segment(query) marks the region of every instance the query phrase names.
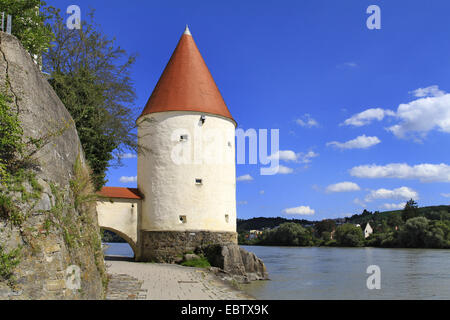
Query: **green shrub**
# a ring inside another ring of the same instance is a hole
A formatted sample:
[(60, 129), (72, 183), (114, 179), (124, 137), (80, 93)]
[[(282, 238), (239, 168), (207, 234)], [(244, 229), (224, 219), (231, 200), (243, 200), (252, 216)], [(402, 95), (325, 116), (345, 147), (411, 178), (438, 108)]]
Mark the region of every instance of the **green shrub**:
[(344, 224), (337, 227), (336, 230), (335, 236), (337, 243), (337, 245), (347, 247), (359, 247), (364, 245), (364, 238), (363, 233), (361, 228), (356, 226), (352, 224)]
[(313, 236), (310, 230), (303, 227), (297, 223), (283, 223), (278, 227), (274, 229), (264, 232), (261, 240), (259, 244), (266, 245), (296, 246), (310, 246), (314, 245)]
[(210, 264), (206, 257), (202, 256), (200, 256), (200, 258), (182, 262), (181, 265), (184, 266), (191, 267), (204, 268), (208, 268), (212, 266)]
[(0, 279), (6, 280), (10, 282), (13, 282), (14, 280), (13, 276), (13, 272), (15, 268), (20, 262), (20, 260), (21, 248), (17, 248), (12, 250), (8, 252), (5, 252), (3, 248), (0, 245)]
[[(47, 50), (54, 36), (53, 32), (47, 22), (47, 18), (51, 17), (47, 7), (45, 7), (45, 2), (38, 0), (0, 0), (0, 12), (4, 12), (13, 16), (12, 23), (12, 33), (19, 39), (26, 50), (33, 55), (39, 55)], [(41, 13), (39, 14), (39, 7), (41, 8)]]

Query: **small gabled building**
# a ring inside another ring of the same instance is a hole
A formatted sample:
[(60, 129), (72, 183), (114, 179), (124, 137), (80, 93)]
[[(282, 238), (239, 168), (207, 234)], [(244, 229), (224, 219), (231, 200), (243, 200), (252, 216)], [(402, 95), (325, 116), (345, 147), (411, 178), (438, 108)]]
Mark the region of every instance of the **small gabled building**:
[(373, 233), (373, 229), (370, 224), (371, 223), (367, 223), (364, 229), (364, 237), (367, 238)]

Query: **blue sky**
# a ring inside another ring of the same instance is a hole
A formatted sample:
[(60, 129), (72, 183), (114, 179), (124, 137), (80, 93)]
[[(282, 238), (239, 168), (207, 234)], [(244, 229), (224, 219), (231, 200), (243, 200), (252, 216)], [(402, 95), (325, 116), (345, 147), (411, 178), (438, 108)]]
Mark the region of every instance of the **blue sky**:
[[(238, 218), (281, 216), (314, 220), (340, 217), (361, 212), (364, 208), (381, 211), (399, 206), (411, 197), (416, 198), (420, 206), (446, 204), (450, 203), (450, 93), (450, 25), (448, 21), (450, 2), (444, 0), (420, 1), (333, 0), (257, 1), (177, 1), (111, 0), (77, 1), (53, 0), (46, 3), (65, 9), (72, 4), (80, 5), (83, 14), (96, 8), (96, 21), (104, 32), (129, 52), (138, 53), (139, 57), (132, 73), (138, 98), (134, 107), (137, 115), (143, 108), (187, 24), (233, 116), (243, 129), (280, 129), (280, 149), (284, 151), (281, 164), (291, 169), (290, 173), (271, 176), (259, 176), (259, 165), (237, 165), (237, 177), (251, 175), (252, 180), (237, 182)], [(136, 183), (122, 183), (119, 178), (136, 176), (136, 158), (124, 159), (125, 166), (108, 171), (108, 186), (135, 187)], [(366, 8), (373, 3), (381, 7), (381, 30), (368, 30)]]

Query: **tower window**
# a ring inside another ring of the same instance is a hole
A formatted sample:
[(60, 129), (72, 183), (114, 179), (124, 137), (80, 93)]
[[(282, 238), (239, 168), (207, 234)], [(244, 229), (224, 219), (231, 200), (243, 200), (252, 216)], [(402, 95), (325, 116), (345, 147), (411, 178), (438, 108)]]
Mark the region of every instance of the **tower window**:
[(180, 223), (184, 224), (187, 223), (187, 217), (184, 215), (180, 215), (179, 218)]
[(180, 141), (187, 141), (188, 140), (188, 136), (186, 133), (185, 135), (181, 135), (180, 137)]
[(202, 115), (200, 119), (200, 123), (203, 125), (204, 124), (206, 120), (206, 116), (204, 115)]
[(203, 184), (203, 180), (201, 179), (195, 179), (195, 183), (198, 185), (202, 185)]
[(229, 215), (227, 214), (226, 213), (225, 218), (226, 223), (229, 223)]
[(230, 142), (228, 142), (228, 147), (232, 147), (232, 143)]

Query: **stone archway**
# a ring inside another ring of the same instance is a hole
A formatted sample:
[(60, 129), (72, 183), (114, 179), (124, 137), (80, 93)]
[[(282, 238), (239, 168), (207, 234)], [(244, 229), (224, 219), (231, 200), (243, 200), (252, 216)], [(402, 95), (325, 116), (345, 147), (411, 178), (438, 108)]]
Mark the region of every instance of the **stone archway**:
[(133, 250), (134, 258), (135, 259), (136, 259), (137, 253), (137, 248), (136, 244), (130, 237), (116, 229), (108, 227), (100, 226), (101, 229), (106, 230), (107, 230), (116, 234), (124, 240), (125, 240), (127, 244), (129, 244), (132, 250)]

